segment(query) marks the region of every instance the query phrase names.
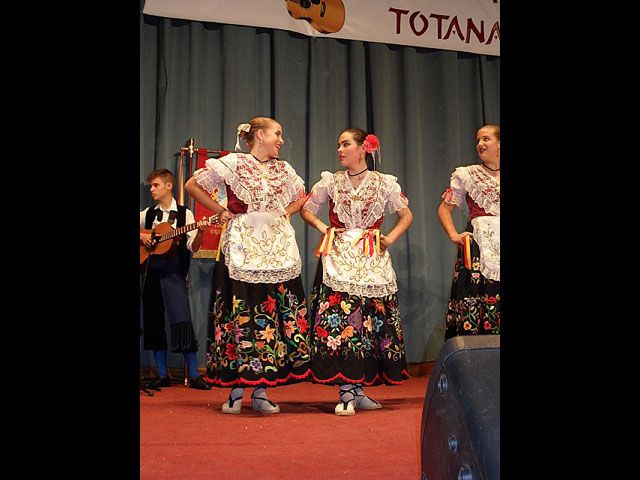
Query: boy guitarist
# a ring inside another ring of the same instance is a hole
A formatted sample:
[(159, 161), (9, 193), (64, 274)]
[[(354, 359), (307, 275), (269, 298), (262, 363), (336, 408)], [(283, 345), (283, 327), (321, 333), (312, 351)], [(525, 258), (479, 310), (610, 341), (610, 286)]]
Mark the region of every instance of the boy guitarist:
[[(147, 260), (146, 277), (142, 293), (144, 349), (153, 351), (158, 374), (147, 386), (151, 388), (167, 387), (171, 385), (167, 367), (168, 344), (165, 329), (165, 317), (169, 320), (172, 352), (183, 354), (188, 368), (190, 388), (203, 389), (207, 390), (211, 388), (199, 375), (197, 365), (197, 351), (198, 345), (192, 322), (186, 282), (191, 253), (198, 251), (202, 243), (203, 233), (212, 224), (205, 218), (198, 223), (198, 230), (192, 230), (170, 241), (178, 243), (163, 255), (150, 255)], [(150, 230), (165, 221), (175, 228), (195, 223), (193, 214), (188, 208), (178, 205), (173, 196), (175, 176), (168, 169), (160, 169), (152, 172), (147, 177), (152, 197), (158, 203), (153, 207), (149, 207), (140, 212), (140, 228)], [(140, 242), (148, 248), (154, 244), (151, 234), (140, 232)]]

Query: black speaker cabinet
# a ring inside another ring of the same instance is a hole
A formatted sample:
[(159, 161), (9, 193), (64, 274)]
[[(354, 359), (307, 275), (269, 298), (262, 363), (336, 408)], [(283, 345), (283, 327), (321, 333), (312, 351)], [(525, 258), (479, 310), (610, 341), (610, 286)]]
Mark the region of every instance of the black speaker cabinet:
[(439, 353), (427, 387), (422, 415), (421, 438), (421, 480), (498, 480), (500, 476), (500, 335), (456, 336), (445, 342)]

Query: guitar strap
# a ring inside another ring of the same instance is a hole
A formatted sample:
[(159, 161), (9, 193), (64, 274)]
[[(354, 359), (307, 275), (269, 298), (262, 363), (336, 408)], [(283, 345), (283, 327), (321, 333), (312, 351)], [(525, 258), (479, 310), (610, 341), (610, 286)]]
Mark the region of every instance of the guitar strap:
[[(154, 220), (157, 219), (160, 223), (162, 220), (163, 212), (160, 208), (149, 207), (146, 214), (145, 219), (145, 229), (151, 229)], [(176, 218), (180, 216), (182, 220), (182, 225), (179, 219), (176, 229), (182, 226), (186, 223), (186, 211), (182, 212), (181, 216), (179, 211), (171, 210), (167, 221), (172, 226), (176, 220)], [(180, 205), (179, 208), (180, 211)]]
[(149, 231), (152, 227), (153, 222), (156, 215), (156, 209), (153, 207), (149, 207), (146, 213), (145, 220), (145, 226), (144, 228)]
[[(184, 240), (185, 235), (182, 235), (178, 244), (178, 253), (182, 275), (186, 277), (188, 273), (190, 262), (191, 253), (188, 249)], [(178, 211), (174, 211), (170, 212), (170, 222), (173, 226), (173, 220), (176, 220), (175, 228), (183, 227), (186, 223), (186, 213), (187, 207), (179, 205), (177, 205)], [(153, 222), (156, 217), (158, 211), (152, 205), (147, 211), (145, 218), (145, 229), (149, 230), (152, 228)]]

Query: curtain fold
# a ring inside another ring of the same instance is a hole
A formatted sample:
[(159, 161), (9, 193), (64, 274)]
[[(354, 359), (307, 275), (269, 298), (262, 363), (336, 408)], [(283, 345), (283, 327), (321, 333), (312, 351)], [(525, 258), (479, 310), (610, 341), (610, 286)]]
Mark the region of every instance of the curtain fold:
[[(500, 123), (500, 58), (458, 52), (324, 38), (312, 38), (286, 31), (152, 17), (140, 14), (140, 209), (152, 203), (145, 180), (148, 173), (157, 168), (170, 168), (178, 178), (180, 149), (194, 136), (196, 147), (233, 150), (237, 125), (257, 116), (270, 116), (282, 123), (285, 141), (280, 153), (305, 181), (307, 191), (319, 180), (322, 170), (338, 171), (337, 138), (343, 129), (357, 126), (379, 136), (383, 163), (376, 169), (397, 176), (404, 194), (409, 198), (414, 220), (406, 235), (390, 248), (398, 280), (400, 309), (409, 362), (434, 361), (443, 342), (446, 308), (456, 250), (442, 230), (436, 212), (452, 171), (458, 166), (476, 163), (475, 132), (483, 123)], [(193, 259), (189, 280), (192, 315), (199, 343), (206, 346), (207, 311), (213, 259)], [(318, 261), (313, 254), (321, 235), (309, 228), (297, 214), (292, 219), (303, 260), (303, 278), (308, 296)], [(398, 217), (386, 216), (381, 230), (388, 233)], [(141, 351), (141, 366), (153, 366), (151, 353)], [(453, 216), (459, 231), (467, 221), (456, 209)], [(169, 355), (172, 365), (182, 365), (180, 355)], [(205, 350), (200, 348), (199, 364), (204, 365)]]

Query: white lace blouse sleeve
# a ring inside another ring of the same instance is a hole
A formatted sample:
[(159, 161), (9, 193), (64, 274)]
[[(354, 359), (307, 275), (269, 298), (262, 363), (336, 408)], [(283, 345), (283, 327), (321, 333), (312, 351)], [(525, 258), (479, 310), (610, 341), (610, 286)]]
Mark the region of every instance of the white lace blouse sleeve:
[(467, 213), (468, 213), (468, 207), (466, 201), (467, 189), (467, 185), (470, 179), (468, 171), (466, 167), (457, 167), (451, 176), (450, 183), (450, 188), (446, 190), (442, 197), (446, 203), (455, 205)]
[(408, 198), (402, 194), (401, 187), (397, 181), (397, 177), (390, 175), (386, 175), (385, 180), (387, 192), (385, 210), (389, 213), (394, 213), (407, 207), (409, 203)]
[[(220, 159), (209, 159), (205, 162), (205, 166), (194, 172), (193, 176), (199, 185), (206, 191), (211, 194), (214, 190), (216, 186), (220, 189), (225, 189), (225, 171), (229, 169), (228, 164), (237, 162), (232, 153), (221, 158), (225, 159), (225, 164), (222, 163)], [(233, 174), (230, 170), (227, 174)]]
[(332, 194), (334, 187), (334, 178), (332, 173), (324, 170), (321, 174), (321, 179), (312, 188), (310, 195), (303, 208), (309, 211), (315, 215), (317, 215), (323, 210), (323, 205), (329, 201), (329, 198)]
[(289, 179), (288, 187), (285, 194), (289, 203), (294, 202), (300, 199), (305, 198), (306, 194), (305, 186), (304, 181), (296, 172), (292, 166), (287, 162), (285, 162), (285, 166)]

